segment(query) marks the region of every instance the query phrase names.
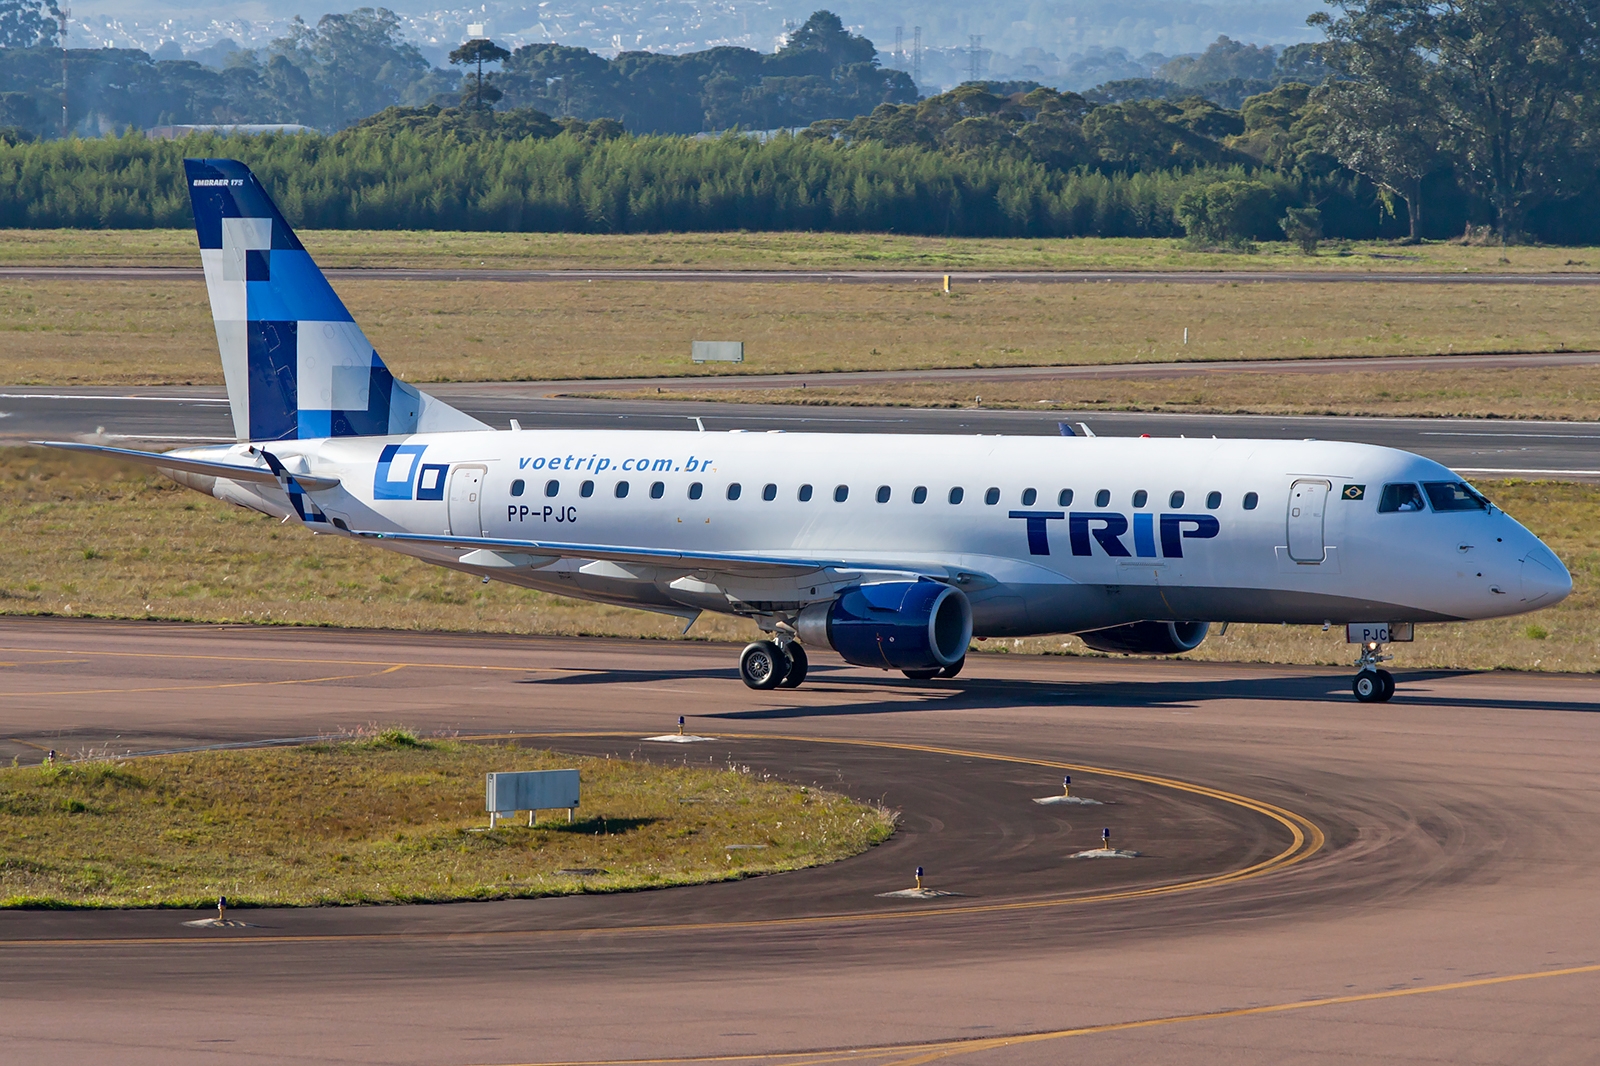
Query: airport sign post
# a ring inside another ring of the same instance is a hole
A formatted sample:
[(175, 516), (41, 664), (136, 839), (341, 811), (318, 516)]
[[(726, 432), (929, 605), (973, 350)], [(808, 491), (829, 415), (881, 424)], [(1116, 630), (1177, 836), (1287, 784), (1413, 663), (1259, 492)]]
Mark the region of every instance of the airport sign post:
[(490, 829), (496, 828), (499, 817), (523, 810), (529, 811), (529, 827), (534, 825), (537, 810), (567, 808), (569, 824), (573, 819), (573, 811), (579, 804), (579, 772), (576, 768), (549, 771), (491, 772), (486, 774), (486, 810), (490, 815)]

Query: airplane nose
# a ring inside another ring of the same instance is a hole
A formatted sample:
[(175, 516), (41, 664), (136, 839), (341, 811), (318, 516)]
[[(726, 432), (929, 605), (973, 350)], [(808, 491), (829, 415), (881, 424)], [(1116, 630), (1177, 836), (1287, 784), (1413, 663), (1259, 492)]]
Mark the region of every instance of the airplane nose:
[(1521, 563), (1521, 590), (1523, 603), (1529, 607), (1551, 605), (1563, 599), (1572, 591), (1572, 580), (1566, 568), (1554, 554), (1541, 546), (1529, 551)]

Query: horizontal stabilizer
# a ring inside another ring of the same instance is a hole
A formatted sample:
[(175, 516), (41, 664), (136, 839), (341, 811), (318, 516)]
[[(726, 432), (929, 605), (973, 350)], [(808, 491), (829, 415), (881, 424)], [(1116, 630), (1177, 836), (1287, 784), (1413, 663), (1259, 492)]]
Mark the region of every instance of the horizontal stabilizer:
[[(31, 441), (36, 445), (100, 455), (158, 468), (230, 479), (236, 481), (270, 484), (279, 484), (279, 478), (268, 468), (174, 456), (167, 454), (72, 442)], [(339, 479), (296, 474), (295, 479), (308, 490), (319, 491), (339, 486)]]

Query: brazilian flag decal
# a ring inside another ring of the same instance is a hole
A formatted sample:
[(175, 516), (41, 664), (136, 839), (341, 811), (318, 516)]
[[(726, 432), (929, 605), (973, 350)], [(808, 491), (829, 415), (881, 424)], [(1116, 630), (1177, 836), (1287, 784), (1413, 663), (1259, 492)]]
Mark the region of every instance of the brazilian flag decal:
[(1364, 499), (1365, 485), (1347, 484), (1343, 486), (1342, 495), (1342, 499), (1351, 501)]

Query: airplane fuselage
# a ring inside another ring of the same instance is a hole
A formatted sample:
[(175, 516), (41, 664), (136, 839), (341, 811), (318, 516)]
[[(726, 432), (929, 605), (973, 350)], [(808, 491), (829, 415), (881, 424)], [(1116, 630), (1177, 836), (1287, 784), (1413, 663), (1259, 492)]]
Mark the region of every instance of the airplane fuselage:
[[(867, 572), (944, 570), (971, 600), (975, 635), (1002, 636), (1086, 631), (1145, 619), (1284, 623), (1433, 622), (1510, 615), (1559, 600), (1571, 586), (1564, 567), (1529, 531), (1496, 507), (1438, 510), (1427, 486), (1461, 481), (1441, 464), (1399, 450), (1341, 442), (1216, 439), (866, 435), (628, 431), (483, 431), (275, 442), (270, 446), (291, 470), (339, 479), (339, 488), (316, 497), (332, 528), (527, 542), (572, 542), (860, 562)], [(565, 595), (679, 613), (708, 609), (769, 619), (833, 597), (862, 574), (838, 568), (811, 574), (697, 578), (700, 567), (560, 559), (384, 540), (381, 545), (447, 566)], [(268, 513), (285, 514), (283, 494), (273, 488), (186, 476), (185, 482)], [(1385, 485), (1416, 485), (1417, 509), (1380, 511)], [(239, 457), (244, 445), (173, 454)]]

